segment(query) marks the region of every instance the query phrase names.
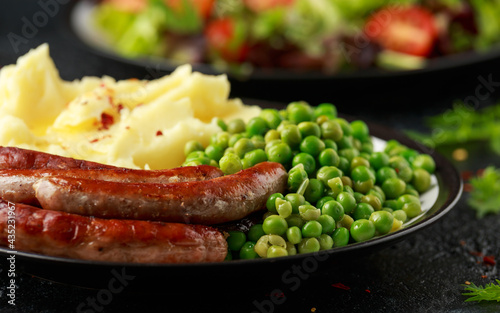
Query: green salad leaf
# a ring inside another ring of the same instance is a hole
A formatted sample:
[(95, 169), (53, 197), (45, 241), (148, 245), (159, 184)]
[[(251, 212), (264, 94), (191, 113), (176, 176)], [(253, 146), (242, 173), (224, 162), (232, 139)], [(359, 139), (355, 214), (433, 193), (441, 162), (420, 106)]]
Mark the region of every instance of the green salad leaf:
[(500, 214), (500, 170), (492, 166), (488, 166), (480, 176), (473, 177), (470, 181), (472, 188), (468, 202), (471, 207), (476, 210), (476, 214), (479, 219), (490, 213), (496, 214)]
[(452, 108), (441, 114), (427, 118), (424, 122), (430, 130), (430, 134), (416, 131), (406, 131), (408, 136), (432, 148), (445, 145), (463, 143), (477, 141), (488, 141), (493, 151), (500, 154), (500, 104), (490, 106), (477, 110), (460, 102), (456, 102)]
[(484, 286), (478, 286), (473, 283), (469, 285), (464, 285), (466, 293), (462, 294), (469, 297), (464, 302), (470, 302), (475, 301), (479, 302), (484, 301), (495, 301), (500, 302), (500, 280), (496, 279), (497, 284), (493, 283), (487, 284)]

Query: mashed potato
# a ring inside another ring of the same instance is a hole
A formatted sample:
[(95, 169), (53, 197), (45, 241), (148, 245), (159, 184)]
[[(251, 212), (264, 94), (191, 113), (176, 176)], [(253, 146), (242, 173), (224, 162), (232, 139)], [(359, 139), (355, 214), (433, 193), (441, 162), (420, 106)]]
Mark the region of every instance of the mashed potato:
[(256, 106), (246, 106), (238, 99), (228, 99), (230, 86), (225, 75), (211, 76), (193, 72), (189, 65), (180, 66), (170, 75), (151, 81), (133, 79), (117, 81), (110, 77), (88, 77), (70, 82), (62, 80), (49, 54), (49, 46), (44, 44), (18, 59), (17, 64), (3, 67), (0, 72), (0, 145), (21, 147), (70, 157), (126, 167), (159, 169), (180, 166), (184, 160), (183, 149), (185, 142), (195, 139), (207, 146), (211, 135), (221, 130), (213, 120), (217, 117), (227, 121), (236, 118), (248, 119), (259, 114), (260, 108)]

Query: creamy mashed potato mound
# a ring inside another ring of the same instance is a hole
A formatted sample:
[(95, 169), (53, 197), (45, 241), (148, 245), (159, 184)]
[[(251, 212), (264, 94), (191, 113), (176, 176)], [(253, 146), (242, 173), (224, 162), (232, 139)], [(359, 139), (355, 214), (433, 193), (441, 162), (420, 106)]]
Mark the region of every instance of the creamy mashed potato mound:
[(85, 77), (80, 80), (62, 81), (49, 53), (49, 45), (43, 44), (18, 59), (17, 64), (4, 66), (0, 71), (0, 146), (14, 146), (129, 168), (143, 168), (160, 169), (180, 166), (184, 160), (184, 144), (190, 140), (198, 140), (206, 147), (212, 134), (221, 131), (214, 118), (220, 118), (226, 121), (236, 118), (241, 118), (246, 121), (260, 113), (259, 106), (245, 106), (240, 99), (229, 99), (230, 85), (225, 75), (214, 76), (193, 72), (190, 65), (180, 66), (171, 74), (152, 81), (133, 79), (117, 81), (110, 77)]

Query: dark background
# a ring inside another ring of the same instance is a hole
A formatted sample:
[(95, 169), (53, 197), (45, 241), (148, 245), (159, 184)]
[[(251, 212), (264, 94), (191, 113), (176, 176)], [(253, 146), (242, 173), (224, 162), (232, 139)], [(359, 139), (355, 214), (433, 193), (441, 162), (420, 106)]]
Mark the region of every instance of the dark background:
[[(497, 302), (466, 303), (462, 284), (468, 281), (481, 285), (500, 279), (496, 264), (485, 264), (479, 254), (499, 257), (500, 239), (500, 215), (477, 219), (473, 210), (466, 203), (468, 195), (465, 191), (456, 206), (438, 222), (400, 242), (384, 249), (371, 251), (342, 260), (334, 260), (300, 281), (297, 290), (281, 289), (282, 293), (274, 294), (275, 285), (269, 284), (265, 271), (256, 267), (253, 281), (234, 281), (224, 276), (228, 288), (213, 289), (213, 282), (205, 281), (200, 277), (186, 277), (187, 282), (192, 281), (193, 289), (179, 289), (166, 279), (153, 288), (145, 285), (143, 290), (127, 290), (114, 294), (105, 306), (99, 306), (87, 312), (212, 312), (283, 312), (465, 312), (499, 312), (500, 306)], [(474, 95), (480, 83), (479, 77), (500, 82), (500, 61), (493, 58), (479, 58), (477, 62), (455, 68), (404, 76), (384, 76), (370, 79), (359, 78), (275, 81), (271, 79), (256, 81), (232, 81), (232, 96), (285, 103), (296, 100), (305, 100), (314, 105), (323, 102), (335, 103), (339, 112), (388, 126), (397, 130), (425, 130), (424, 123), (425, 117), (443, 112), (451, 107), (455, 100), (463, 100)], [(107, 75), (120, 79), (135, 77), (139, 79), (168, 73), (162, 70), (124, 64), (95, 54), (73, 38), (63, 19), (69, 4), (58, 5), (58, 12), (39, 28), (35, 34), (18, 45), (16, 49), (9, 40), (12, 33), (22, 36), (22, 28), (42, 9), (38, 1), (3, 0), (0, 12), (0, 66), (15, 63), (18, 57), (45, 42), (49, 43), (52, 57), (63, 79), (71, 80), (90, 75), (98, 76)], [(78, 312), (79, 306), (98, 296), (99, 290), (47, 281), (18, 271), (15, 307), (8, 305), (6, 295), (8, 283), (5, 270), (0, 275), (0, 312)], [(500, 166), (499, 156), (492, 153), (485, 142), (463, 146), (469, 151), (469, 158), (462, 162), (453, 161), (450, 156), (454, 146), (440, 151), (462, 172), (467, 171), (473, 173), (489, 165)], [(497, 103), (499, 93), (495, 89), (477, 108)], [(262, 286), (250, 288), (257, 282)], [(21, 260), (16, 265), (22, 267)]]

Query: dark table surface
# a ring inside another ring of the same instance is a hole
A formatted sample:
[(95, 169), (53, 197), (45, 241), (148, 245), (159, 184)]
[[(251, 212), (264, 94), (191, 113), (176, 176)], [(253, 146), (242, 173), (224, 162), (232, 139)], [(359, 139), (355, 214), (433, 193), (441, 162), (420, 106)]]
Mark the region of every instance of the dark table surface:
[[(0, 260), (0, 312), (224, 312), (415, 312), (500, 312), (500, 304), (496, 302), (466, 303), (463, 285), (467, 280), (481, 286), (500, 278), (496, 264), (485, 264), (480, 255), (493, 255), (497, 260), (500, 256), (500, 215), (477, 219), (474, 212), (467, 204), (468, 193), (464, 192), (455, 207), (436, 223), (389, 247), (356, 255), (338, 264), (334, 261), (302, 278), (293, 288), (279, 288), (267, 282), (265, 273), (256, 267), (253, 280), (260, 281), (260, 287), (247, 288), (248, 282), (225, 278), (228, 288), (214, 290), (212, 282), (196, 277), (185, 277), (194, 283), (193, 289), (180, 289), (167, 280), (158, 282), (155, 287), (121, 289), (114, 293), (50, 281), (22, 272), (23, 260), (17, 261), (16, 292), (16, 307), (8, 304), (7, 260)], [(388, 126), (397, 130), (422, 130), (424, 118), (450, 108), (455, 100), (463, 100), (475, 95), (481, 82), (480, 77), (500, 82), (500, 60), (488, 60), (456, 69), (403, 79), (341, 82), (292, 82), (273, 85), (273, 80), (258, 84), (235, 82), (231, 96), (278, 101), (306, 100), (312, 104), (331, 102), (337, 105), (339, 112)], [(88, 75), (107, 75), (120, 79), (132, 77), (142, 78), (151, 77), (151, 68), (122, 64), (95, 54), (73, 39), (61, 23), (68, 5), (64, 0), (17, 1), (2, 1), (0, 13), (0, 66), (15, 63), (17, 58), (42, 43), (49, 43), (52, 57), (63, 79), (72, 80)], [(473, 174), (489, 165), (500, 166), (499, 156), (490, 151), (485, 142), (464, 146), (470, 152), (467, 161), (453, 161), (449, 148), (440, 152), (461, 172), (467, 171)], [(499, 94), (493, 90), (476, 105), (483, 107), (496, 103)], [(34, 30), (26, 33), (26, 25), (38, 16), (42, 18)], [(48, 3), (52, 5), (51, 14), (41, 14)], [(154, 71), (157, 77), (168, 73), (160, 71)], [(23, 39), (13, 42), (13, 38)]]

